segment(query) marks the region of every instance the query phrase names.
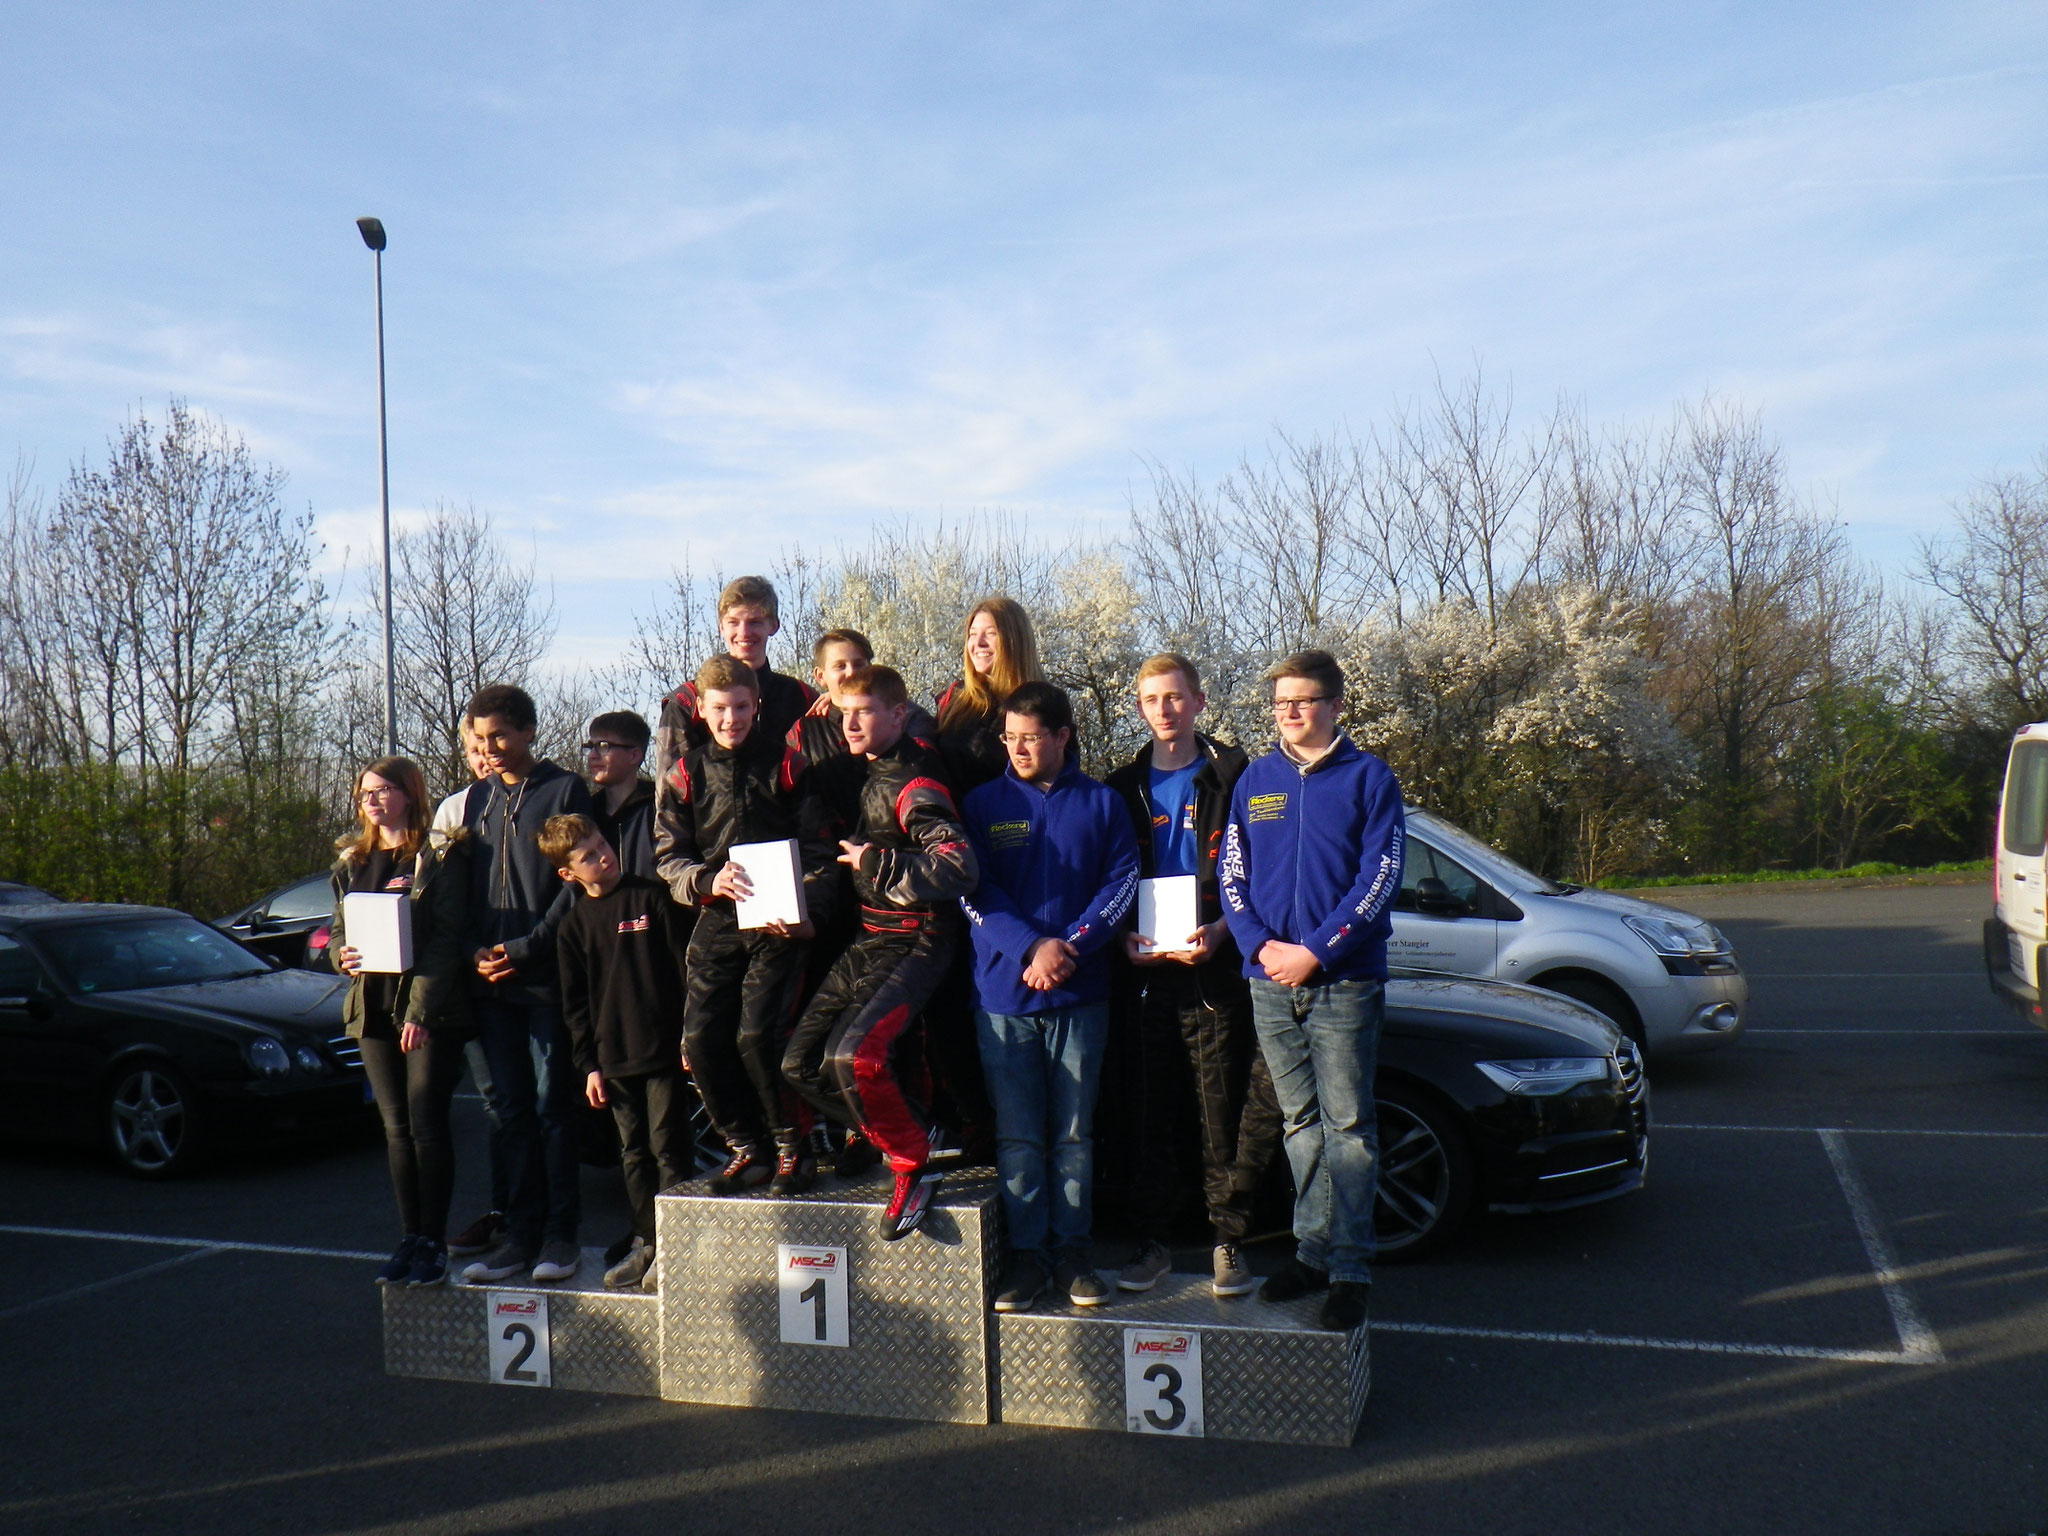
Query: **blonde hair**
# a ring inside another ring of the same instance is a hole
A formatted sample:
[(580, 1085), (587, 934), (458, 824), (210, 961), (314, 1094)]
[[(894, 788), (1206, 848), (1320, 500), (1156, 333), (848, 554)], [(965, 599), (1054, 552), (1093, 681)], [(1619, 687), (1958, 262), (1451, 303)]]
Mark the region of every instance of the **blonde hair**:
[(403, 839), (396, 851), (402, 858), (416, 855), (427, 842), (431, 817), (422, 770), (411, 760), (396, 756), (380, 758), (359, 771), (352, 784), (351, 803), (358, 817), (358, 828), (336, 840), (336, 848), (351, 866), (366, 861), (380, 845), (381, 830), (370, 818), (361, 800), (362, 781), (372, 774), (397, 787), (406, 798)]
[[(983, 599), (970, 612), (963, 627), (962, 680), (949, 697), (938, 724), (942, 731), (993, 719), (1008, 696), (1025, 683), (1043, 680), (1033, 629), (1026, 609), (1012, 598), (996, 596)], [(995, 622), (998, 643), (994, 660), (987, 676), (976, 671), (967, 651), (966, 638), (976, 617), (985, 613)]]
[(714, 690), (726, 691), (743, 687), (758, 697), (760, 689), (759, 679), (753, 669), (732, 656), (723, 654), (711, 657), (699, 667), (695, 681), (699, 696)]
[(744, 606), (760, 608), (765, 612), (770, 621), (779, 624), (779, 605), (775, 589), (765, 578), (758, 576), (741, 576), (729, 581), (720, 592), (716, 607), (716, 615), (721, 621), (732, 608)]
[(1181, 673), (1191, 693), (1201, 693), (1201, 683), (1197, 667), (1193, 661), (1181, 653), (1162, 652), (1149, 657), (1138, 667), (1133, 686), (1141, 685), (1148, 678), (1175, 672)]

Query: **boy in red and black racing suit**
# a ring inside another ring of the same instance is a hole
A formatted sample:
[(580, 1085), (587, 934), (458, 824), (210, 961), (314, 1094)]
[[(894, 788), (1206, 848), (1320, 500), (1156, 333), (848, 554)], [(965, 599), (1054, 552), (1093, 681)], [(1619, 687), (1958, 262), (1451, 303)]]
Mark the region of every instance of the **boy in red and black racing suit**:
[[(776, 1194), (801, 1192), (811, 1181), (814, 1165), (802, 1146), (810, 1112), (787, 1088), (780, 1071), (784, 1040), (800, 999), (808, 941), (817, 924), (828, 917), (834, 886), (832, 821), (791, 748), (757, 725), (759, 698), (754, 671), (731, 656), (718, 656), (706, 661), (696, 677), (710, 740), (686, 748), (670, 771), (655, 816), (656, 871), (676, 900), (700, 913), (687, 950), (684, 1044), (691, 1072), (709, 1119), (733, 1152), (729, 1164), (711, 1180), (712, 1193), (733, 1194), (774, 1178)], [(735, 902), (753, 893), (752, 881), (728, 856), (733, 845), (797, 839), (809, 922), (740, 930)]]
[(919, 1032), (920, 1014), (951, 965), (964, 925), (957, 901), (977, 886), (977, 864), (932, 746), (905, 734), (909, 695), (894, 669), (870, 666), (848, 678), (839, 700), (850, 755), (824, 771), (862, 773), (856, 818), (839, 859), (852, 869), (862, 929), (833, 966), (791, 1038), (781, 1066), (788, 1081), (827, 1115), (857, 1127), (888, 1162), (896, 1178), (892, 1198), (881, 1217), (881, 1236), (892, 1241), (917, 1229), (929, 1208), (940, 1178), (931, 1161), (933, 1128)]

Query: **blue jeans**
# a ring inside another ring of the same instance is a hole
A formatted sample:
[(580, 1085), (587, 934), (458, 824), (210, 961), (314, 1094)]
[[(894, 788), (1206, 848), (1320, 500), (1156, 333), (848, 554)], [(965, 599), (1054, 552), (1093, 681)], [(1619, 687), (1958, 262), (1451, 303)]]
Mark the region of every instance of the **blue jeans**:
[(480, 1038), (472, 1038), (465, 1045), (464, 1054), (473, 1083), (483, 1103), (487, 1126), (487, 1143), (490, 1190), (490, 1210), (503, 1214), (510, 1205), (509, 1184), (503, 1147), (502, 1110), (495, 1082), (490, 1073), (489, 1060)]
[(1286, 1149), (1297, 1190), (1293, 1223), (1299, 1262), (1328, 1272), (1334, 1281), (1368, 1282), (1375, 1249), (1374, 1213), (1378, 1172), (1376, 1111), (1373, 1093), (1378, 1039), (1384, 1012), (1384, 984), (1378, 980), (1340, 981), (1298, 988), (1255, 978), (1251, 983), (1254, 1023), (1283, 1119)]
[(580, 1220), (580, 1167), (575, 1126), (575, 1105), (580, 1085), (559, 1011), (549, 1005), (489, 1000), (476, 1004), (479, 1032), (500, 1111), (499, 1137), (509, 1200), (504, 1209), (512, 1240), (533, 1251), (546, 1241), (576, 1241)]
[(1108, 1030), (1109, 1005), (1100, 1003), (1030, 1015), (994, 1014), (978, 1009), (974, 1018), (984, 1075), (995, 1116), (997, 1170), (1001, 1185), (1008, 1243), (1012, 1253), (1033, 1253), (1045, 1261), (1086, 1255), (1091, 1234), (1093, 1165), (1092, 1121)]

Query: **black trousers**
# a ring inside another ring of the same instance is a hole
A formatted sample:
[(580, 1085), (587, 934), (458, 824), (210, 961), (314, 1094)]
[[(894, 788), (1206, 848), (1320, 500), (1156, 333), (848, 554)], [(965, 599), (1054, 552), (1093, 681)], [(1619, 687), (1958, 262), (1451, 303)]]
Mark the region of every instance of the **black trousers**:
[(636, 1234), (652, 1246), (655, 1236), (656, 1194), (690, 1178), (693, 1167), (688, 1086), (680, 1070), (604, 1079), (606, 1097), (619, 1133), (624, 1181)]
[(740, 931), (731, 904), (722, 903), (702, 909), (688, 946), (684, 1041), (693, 1080), (712, 1124), (731, 1148), (763, 1149), (771, 1137), (797, 1134), (809, 1120), (808, 1110), (782, 1079), (781, 1061), (804, 980), (806, 942), (781, 938), (764, 930)]
[(930, 1087), (919, 1028), (927, 1003), (948, 974), (959, 939), (958, 924), (942, 916), (934, 926), (907, 931), (863, 932), (839, 957), (791, 1036), (782, 1064), (784, 1076), (806, 1101), (839, 1123), (859, 1125), (896, 1172), (923, 1166), (929, 1151)]
[(973, 971), (973, 947), (963, 935), (925, 1010), (924, 1032), (926, 1057), (933, 1080), (933, 1107), (941, 1119), (956, 1127), (979, 1127), (992, 1136), (995, 1115), (987, 1093), (974, 1021), (977, 1002)]
[(1246, 1236), (1253, 1193), (1278, 1153), (1282, 1139), (1281, 1119), (1270, 1076), (1253, 1029), (1249, 989), (1240, 977), (1208, 976), (1193, 968), (1174, 965), (1146, 969), (1141, 1009), (1138, 1114), (1139, 1228), (1146, 1238), (1169, 1241), (1178, 1195), (1194, 1174), (1182, 1152), (1188, 1112), (1195, 1115), (1203, 1197), (1215, 1242), (1237, 1241)]
[(425, 1236), (444, 1243), (454, 1180), (454, 1162), (450, 1122), (451, 1100), (463, 1072), (465, 1040), (443, 1032), (428, 1031), (426, 1043), (410, 1053), (400, 1050), (398, 1029), (390, 1020), (367, 1021), (360, 1043), (362, 1062), (383, 1122), (389, 1170), (404, 1234)]

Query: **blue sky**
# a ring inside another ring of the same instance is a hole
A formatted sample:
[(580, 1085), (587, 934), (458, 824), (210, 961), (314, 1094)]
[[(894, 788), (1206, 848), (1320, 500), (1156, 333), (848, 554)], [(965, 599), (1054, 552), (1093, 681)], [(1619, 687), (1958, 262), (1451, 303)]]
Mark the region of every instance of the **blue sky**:
[(607, 660), (687, 546), (700, 568), (766, 567), (778, 545), (862, 535), (872, 518), (1010, 507), (1048, 536), (1118, 526), (1151, 458), (1213, 478), (1272, 431), (1364, 426), (1474, 357), (1536, 409), (1566, 390), (1598, 420), (1653, 418), (1711, 388), (1764, 410), (1799, 487), (1832, 499), (1870, 556), (1896, 567), (1977, 474), (2027, 466), (2048, 442), (2048, 9), (2037, 4), (701, 5), (198, 5), (10, 6), (1, 15), (0, 453), (28, 452), (50, 488), (130, 411), (178, 393), (240, 429), (318, 513), (331, 564), (364, 562), (376, 510), (369, 262), (350, 221), (367, 212), (386, 220), (393, 506), (403, 516), (444, 497), (487, 506), (557, 587), (567, 657)]

